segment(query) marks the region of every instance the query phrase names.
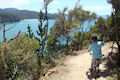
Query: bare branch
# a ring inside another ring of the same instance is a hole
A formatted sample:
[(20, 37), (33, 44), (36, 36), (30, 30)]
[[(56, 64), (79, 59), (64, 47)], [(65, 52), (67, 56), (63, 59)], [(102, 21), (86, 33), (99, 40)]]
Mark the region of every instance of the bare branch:
[(11, 29), (17, 25), (15, 25), (5, 30), (6, 31), (10, 30)]
[(10, 40), (14, 40), (15, 39), (20, 35), (21, 31), (19, 31), (17, 35), (9, 40), (8, 43)]

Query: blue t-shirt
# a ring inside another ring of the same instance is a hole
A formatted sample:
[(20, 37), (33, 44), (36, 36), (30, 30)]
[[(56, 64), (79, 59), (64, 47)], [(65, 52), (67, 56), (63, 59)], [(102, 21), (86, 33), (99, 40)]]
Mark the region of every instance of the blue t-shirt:
[(102, 57), (101, 46), (105, 45), (104, 44), (104, 42), (102, 41), (98, 41), (97, 43), (93, 43), (89, 46), (88, 50), (92, 51), (93, 52), (92, 57), (92, 58), (97, 59)]

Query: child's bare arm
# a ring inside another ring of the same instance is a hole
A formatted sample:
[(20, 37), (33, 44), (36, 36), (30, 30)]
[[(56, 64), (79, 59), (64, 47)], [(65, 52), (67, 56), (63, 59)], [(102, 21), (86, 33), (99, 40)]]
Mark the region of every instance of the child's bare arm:
[(90, 49), (89, 51), (88, 49), (88, 51), (90, 54), (91, 55), (92, 54)]
[(105, 37), (103, 37), (103, 42), (105, 42)]
[(88, 52), (91, 52), (91, 50), (88, 50)]

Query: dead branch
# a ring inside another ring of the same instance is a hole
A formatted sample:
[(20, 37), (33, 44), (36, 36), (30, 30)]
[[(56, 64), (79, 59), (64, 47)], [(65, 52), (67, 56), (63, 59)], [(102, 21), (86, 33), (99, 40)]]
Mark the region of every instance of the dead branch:
[(0, 26), (0, 31), (2, 27), (3, 26)]
[(20, 35), (21, 31), (19, 31), (17, 35), (9, 40), (8, 43), (10, 40), (14, 40), (15, 39)]
[(10, 30), (11, 29), (17, 25), (15, 25), (5, 30), (6, 31)]
[(3, 24), (3, 42), (6, 42), (5, 32), (5, 28), (6, 24)]

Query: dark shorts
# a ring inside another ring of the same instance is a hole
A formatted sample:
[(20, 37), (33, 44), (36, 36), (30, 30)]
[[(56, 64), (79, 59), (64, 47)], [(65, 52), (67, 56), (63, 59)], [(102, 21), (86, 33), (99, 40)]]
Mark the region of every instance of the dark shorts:
[(92, 63), (90, 64), (94, 64), (92, 65), (96, 64), (96, 62), (97, 60), (99, 65), (101, 62), (101, 58), (97, 58), (99, 59), (92, 59)]

